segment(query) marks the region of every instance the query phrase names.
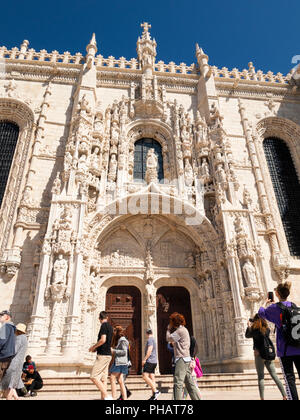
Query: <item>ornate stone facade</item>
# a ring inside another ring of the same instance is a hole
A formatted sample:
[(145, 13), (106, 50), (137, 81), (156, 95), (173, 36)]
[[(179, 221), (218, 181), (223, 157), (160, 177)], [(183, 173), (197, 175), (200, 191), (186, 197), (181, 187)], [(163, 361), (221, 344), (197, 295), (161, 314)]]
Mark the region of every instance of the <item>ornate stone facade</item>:
[[(143, 24), (143, 32), (137, 43), (137, 59), (105, 58), (97, 52), (96, 37), (91, 38), (86, 55), (28, 50), (28, 41), (24, 41), (20, 49), (0, 47), (0, 59), (5, 61), (5, 72), (0, 74), (0, 119), (18, 123), (20, 133), (0, 213), (1, 251), (0, 259), (1, 275), (0, 285), (1, 307), (10, 308), (16, 321), (28, 323), (29, 330), (29, 351), (39, 362), (46, 374), (53, 371), (69, 374), (88, 371), (94, 356), (87, 352), (97, 333), (98, 312), (104, 309), (107, 291), (114, 286), (134, 286), (140, 290), (142, 307), (140, 338), (143, 344), (145, 328), (151, 327), (157, 336), (157, 290), (162, 287), (183, 287), (189, 291), (193, 330), (199, 344), (201, 360), (209, 371), (241, 371), (252, 366), (252, 344), (244, 335), (248, 318), (253, 315), (269, 291), (279, 282), (287, 278), (293, 282), (293, 298), (300, 298), (300, 260), (290, 256), (261, 142), (268, 136), (277, 136), (288, 143), (296, 169), (300, 174), (300, 90), (290, 82), (291, 75), (257, 72), (251, 62), (245, 71), (221, 69), (212, 66), (202, 49), (196, 46), (196, 65), (156, 62), (156, 41), (150, 37), (149, 24)], [(135, 142), (143, 138), (153, 139), (161, 145), (164, 180), (159, 182), (157, 157), (152, 149), (148, 152), (144, 184), (134, 180)]]

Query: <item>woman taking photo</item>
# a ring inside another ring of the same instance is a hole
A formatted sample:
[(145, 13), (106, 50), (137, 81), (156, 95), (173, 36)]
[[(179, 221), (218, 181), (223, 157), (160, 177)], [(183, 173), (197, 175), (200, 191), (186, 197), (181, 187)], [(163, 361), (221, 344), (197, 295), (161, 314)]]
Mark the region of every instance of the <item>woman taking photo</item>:
[(116, 378), (119, 384), (123, 400), (127, 400), (127, 393), (126, 388), (124, 382), (124, 376), (128, 375), (128, 353), (129, 343), (124, 334), (125, 332), (122, 326), (116, 326), (114, 329), (114, 334), (112, 340), (112, 346), (111, 350), (114, 360), (110, 370), (111, 375), (110, 377), (112, 396), (115, 400), (117, 395), (116, 390)]
[(264, 400), (264, 368), (266, 367), (272, 378), (278, 387), (285, 401), (287, 398), (284, 388), (276, 373), (274, 361), (275, 357), (275, 350), (272, 342), (269, 337), (270, 333), (267, 322), (256, 314), (253, 320), (249, 320), (248, 325), (246, 332), (246, 338), (253, 338), (255, 362), (256, 369), (258, 376), (258, 383), (260, 396), (261, 400)]

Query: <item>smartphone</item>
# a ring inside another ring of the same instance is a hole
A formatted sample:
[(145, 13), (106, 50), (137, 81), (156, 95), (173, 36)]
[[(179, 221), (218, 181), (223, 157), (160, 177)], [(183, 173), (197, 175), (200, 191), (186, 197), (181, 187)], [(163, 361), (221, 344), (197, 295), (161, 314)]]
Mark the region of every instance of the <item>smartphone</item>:
[(274, 293), (272, 292), (268, 292), (268, 300), (272, 300), (270, 301), (274, 302)]

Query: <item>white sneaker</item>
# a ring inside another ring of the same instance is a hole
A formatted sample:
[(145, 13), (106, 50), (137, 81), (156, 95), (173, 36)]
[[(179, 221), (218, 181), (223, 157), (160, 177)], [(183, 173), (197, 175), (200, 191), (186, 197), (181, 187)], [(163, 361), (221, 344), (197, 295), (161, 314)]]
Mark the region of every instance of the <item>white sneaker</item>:
[(113, 400), (112, 396), (106, 396), (108, 397), (104, 398), (104, 400)]

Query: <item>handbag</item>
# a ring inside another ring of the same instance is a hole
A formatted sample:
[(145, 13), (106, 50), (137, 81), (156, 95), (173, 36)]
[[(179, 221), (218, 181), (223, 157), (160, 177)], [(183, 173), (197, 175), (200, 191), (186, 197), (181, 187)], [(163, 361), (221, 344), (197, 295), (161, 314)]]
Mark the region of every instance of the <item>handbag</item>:
[(199, 359), (196, 357), (195, 359), (196, 365), (194, 369), (197, 378), (201, 378), (203, 376), (203, 372)]

